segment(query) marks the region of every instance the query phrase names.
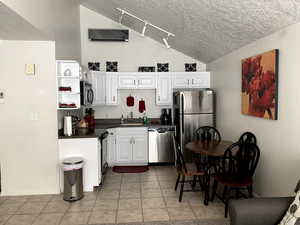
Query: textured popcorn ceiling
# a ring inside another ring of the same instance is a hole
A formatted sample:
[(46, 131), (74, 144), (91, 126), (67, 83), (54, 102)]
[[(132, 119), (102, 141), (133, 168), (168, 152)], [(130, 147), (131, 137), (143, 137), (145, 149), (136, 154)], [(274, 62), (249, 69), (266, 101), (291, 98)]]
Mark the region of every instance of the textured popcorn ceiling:
[[(114, 8), (119, 7), (132, 13), (175, 34), (176, 38), (170, 38), (170, 43), (173, 48), (199, 60), (205, 62), (209, 62), (249, 43), (254, 41), (282, 28), (300, 21), (300, 0), (81, 0), (81, 4), (114, 20), (118, 20), (120, 13)], [(126, 16), (123, 21), (123, 24), (140, 32), (142, 29), (143, 24)], [(147, 29), (146, 35), (158, 41), (162, 42), (164, 34), (152, 29)]]

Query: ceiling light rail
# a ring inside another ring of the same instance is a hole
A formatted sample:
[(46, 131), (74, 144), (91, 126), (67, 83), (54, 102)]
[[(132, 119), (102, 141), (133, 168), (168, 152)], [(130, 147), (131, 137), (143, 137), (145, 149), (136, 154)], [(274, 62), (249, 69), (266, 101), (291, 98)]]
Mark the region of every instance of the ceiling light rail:
[(125, 14), (140, 21), (144, 23), (144, 25), (143, 29), (141, 33), (142, 36), (144, 36), (148, 25), (162, 32), (167, 34), (167, 38), (163, 38), (163, 41), (167, 48), (170, 48), (170, 46), (167, 41), (169, 37), (175, 37), (175, 34), (172, 33), (166, 30), (148, 22), (148, 21), (142, 19), (132, 14), (125, 10), (120, 8), (116, 8), (117, 10), (121, 12), (120, 18), (119, 19), (119, 23), (121, 23), (123, 19), (124, 15)]

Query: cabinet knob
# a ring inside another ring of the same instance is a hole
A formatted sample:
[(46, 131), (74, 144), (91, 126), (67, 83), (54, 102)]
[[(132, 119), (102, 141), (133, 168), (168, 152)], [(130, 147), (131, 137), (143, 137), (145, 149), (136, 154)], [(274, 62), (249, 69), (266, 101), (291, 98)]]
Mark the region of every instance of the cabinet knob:
[(158, 96), (158, 100), (160, 101), (160, 96)]
[(194, 84), (194, 79), (192, 79), (192, 84)]
[(189, 82), (190, 82), (188, 78), (187, 81), (187, 82), (189, 86)]
[(113, 96), (113, 100), (115, 103), (115, 96)]

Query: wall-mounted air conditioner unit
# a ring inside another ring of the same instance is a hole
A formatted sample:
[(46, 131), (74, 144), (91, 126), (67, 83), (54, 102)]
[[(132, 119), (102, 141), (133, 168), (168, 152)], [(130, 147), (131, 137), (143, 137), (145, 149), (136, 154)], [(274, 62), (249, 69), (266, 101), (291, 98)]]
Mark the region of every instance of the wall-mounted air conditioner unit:
[(123, 41), (128, 42), (129, 38), (129, 30), (113, 29), (88, 29), (88, 37), (90, 41)]

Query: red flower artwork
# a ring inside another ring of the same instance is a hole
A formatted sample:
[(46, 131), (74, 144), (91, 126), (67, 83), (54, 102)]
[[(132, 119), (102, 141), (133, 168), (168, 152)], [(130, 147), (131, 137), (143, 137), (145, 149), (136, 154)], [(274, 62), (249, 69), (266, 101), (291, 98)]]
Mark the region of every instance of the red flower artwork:
[(278, 50), (276, 49), (271, 51), (255, 56), (242, 60), (242, 113), (248, 115), (264, 118), (275, 120), (277, 119), (277, 100), (278, 68)]

